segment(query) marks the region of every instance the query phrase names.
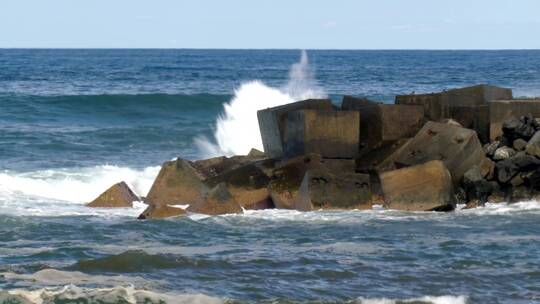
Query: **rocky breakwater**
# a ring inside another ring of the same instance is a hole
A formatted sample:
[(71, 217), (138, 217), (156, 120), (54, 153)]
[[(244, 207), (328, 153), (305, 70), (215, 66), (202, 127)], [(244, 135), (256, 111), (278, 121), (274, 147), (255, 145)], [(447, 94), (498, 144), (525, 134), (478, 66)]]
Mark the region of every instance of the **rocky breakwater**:
[(381, 204), (384, 208), (412, 211), (451, 211), (459, 204), (465, 204), (470, 208), (482, 205), (486, 202), (513, 201), (534, 198), (540, 189), (540, 118), (540, 100), (514, 100), (510, 89), (481, 85), (436, 93), (396, 96), (396, 104), (387, 104), (345, 95), (341, 106), (337, 106), (327, 99), (306, 100), (259, 111), (257, 115), (265, 152), (253, 150), (246, 156), (222, 157), (193, 161), (180, 158), (165, 162), (144, 201), (148, 206), (139, 219), (161, 218), (194, 213), (212, 215), (240, 213), (246, 210), (275, 208), (305, 211), (320, 210), (363, 210)]

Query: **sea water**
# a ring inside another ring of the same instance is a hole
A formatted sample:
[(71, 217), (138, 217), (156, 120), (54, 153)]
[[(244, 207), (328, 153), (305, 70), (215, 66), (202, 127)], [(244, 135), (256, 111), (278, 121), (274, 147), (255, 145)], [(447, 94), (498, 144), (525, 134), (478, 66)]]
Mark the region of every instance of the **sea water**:
[(0, 50), (0, 302), (21, 303), (307, 303), (540, 303), (540, 203), (533, 201), (514, 204), (489, 204), (482, 208), (444, 213), (381, 210), (335, 212), (319, 211), (307, 213), (282, 210), (248, 211), (243, 214), (210, 217), (199, 215), (152, 221), (134, 220), (145, 207), (141, 202), (123, 210), (91, 209), (83, 206), (111, 185), (123, 180), (138, 194), (145, 196), (163, 162), (178, 157), (190, 159), (247, 153), (251, 147), (262, 148), (256, 118), (256, 110), (306, 98), (332, 97), (337, 104), (344, 94), (364, 96), (390, 103), (396, 94), (429, 92), (482, 83), (514, 88), (514, 96), (540, 96), (540, 51), (335, 51), (255, 50), (22, 50)]

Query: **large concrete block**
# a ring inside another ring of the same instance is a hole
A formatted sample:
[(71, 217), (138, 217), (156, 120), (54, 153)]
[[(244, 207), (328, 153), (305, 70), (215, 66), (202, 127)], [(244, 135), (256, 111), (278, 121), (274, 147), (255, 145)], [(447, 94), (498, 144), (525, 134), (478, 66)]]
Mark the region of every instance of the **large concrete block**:
[(485, 157), (485, 153), (475, 131), (468, 129), (441, 123), (431, 122), (427, 122), (414, 138), (410, 140), (390, 156), (381, 167), (386, 169), (393, 168), (398, 168), (416, 165), (435, 160), (441, 160), (448, 169), (452, 176), (453, 180), (456, 184), (460, 182), (465, 172), (475, 165), (480, 163)]
[(283, 155), (283, 142), (284, 122), (287, 113), (301, 109), (332, 110), (333, 106), (331, 100), (327, 99), (308, 99), (310, 100), (301, 101), (276, 107), (261, 110), (257, 112), (258, 121), (265, 154), (270, 158), (281, 158)]
[(454, 89), (437, 93), (423, 94), (397, 95), (395, 100), (396, 104), (410, 104), (421, 105), (425, 107), (426, 116), (432, 120), (439, 120), (445, 118), (453, 118), (449, 116), (449, 108), (453, 106), (473, 106), (484, 105), (493, 100), (505, 100), (512, 99), (512, 90), (510, 89), (486, 85), (478, 85), (476, 86)]
[(512, 117), (518, 118), (524, 115), (531, 114), (535, 117), (540, 117), (540, 98), (535, 99), (526, 99), (504, 100), (500, 100), (494, 101), (489, 104), (489, 129), (490, 139), (493, 140), (502, 135), (502, 126), (503, 122)]
[(382, 104), (382, 102), (378, 102), (370, 100), (366, 98), (351, 96), (347, 95), (343, 97), (342, 102), (341, 109), (344, 110), (358, 110), (363, 107), (371, 105)]
[(442, 161), (431, 161), (426, 163), (414, 166), (386, 172), (380, 174), (380, 180), (384, 198), (384, 207), (390, 209), (412, 211), (421, 211), (446, 210), (453, 209), (454, 203), (453, 189), (452, 180), (450, 174)]
[(465, 128), (471, 129), (476, 131), (478, 136), (482, 143), (487, 143), (491, 140), (489, 140), (490, 126), (489, 128), (490, 122), (489, 105), (471, 105), (469, 106), (454, 106), (449, 109), (449, 116), (460, 124)]
[(339, 111), (300, 110), (291, 112), (286, 115), (283, 143), (284, 156), (290, 157), (312, 153), (320, 154), (324, 158), (355, 158), (358, 156), (360, 133), (360, 115), (358, 111)]

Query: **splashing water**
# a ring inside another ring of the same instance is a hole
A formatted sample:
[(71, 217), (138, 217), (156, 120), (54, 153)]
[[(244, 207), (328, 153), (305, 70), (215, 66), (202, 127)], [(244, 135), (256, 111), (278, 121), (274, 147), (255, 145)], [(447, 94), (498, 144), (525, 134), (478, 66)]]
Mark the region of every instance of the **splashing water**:
[(281, 88), (274, 88), (266, 85), (262, 82), (257, 80), (242, 84), (235, 92), (232, 100), (224, 105), (224, 113), (216, 119), (216, 129), (214, 133), (214, 142), (204, 137), (198, 137), (195, 141), (203, 157), (210, 157), (220, 155), (230, 156), (235, 155), (246, 155), (252, 147), (263, 151), (257, 118), (257, 111), (263, 109), (277, 106), (309, 98), (323, 98), (328, 97), (323, 89), (319, 87), (314, 76), (314, 73), (309, 64), (308, 56), (306, 51), (302, 51), (300, 61), (290, 67), (288, 84)]

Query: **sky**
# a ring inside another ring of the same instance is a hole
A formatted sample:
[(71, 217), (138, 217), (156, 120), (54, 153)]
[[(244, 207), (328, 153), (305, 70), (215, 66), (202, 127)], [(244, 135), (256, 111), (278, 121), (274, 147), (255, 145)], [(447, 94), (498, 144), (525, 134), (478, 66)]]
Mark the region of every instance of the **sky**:
[(449, 1), (429, 0), (335, 0), (331, 1), (313, 0), (145, 0), (0, 0), (0, 48), (198, 48), (345, 49), (540, 49), (540, 0), (453, 0)]

